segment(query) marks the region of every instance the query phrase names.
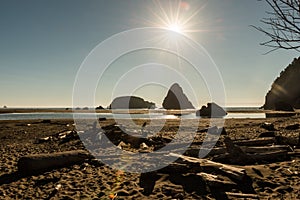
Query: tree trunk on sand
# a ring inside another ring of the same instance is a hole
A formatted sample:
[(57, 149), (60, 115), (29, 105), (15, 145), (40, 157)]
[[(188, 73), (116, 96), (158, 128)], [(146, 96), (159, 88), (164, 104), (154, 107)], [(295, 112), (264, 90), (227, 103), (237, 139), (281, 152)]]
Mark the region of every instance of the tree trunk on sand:
[(77, 150), (75, 151), (69, 151), (56, 153), (46, 154), (42, 154), (28, 155), (20, 158), (18, 162), (18, 170), (22, 173), (27, 174), (31, 174), (43, 171), (50, 170), (58, 168), (67, 167), (77, 163), (81, 163), (88, 159), (93, 157), (85, 151), (81, 150)]

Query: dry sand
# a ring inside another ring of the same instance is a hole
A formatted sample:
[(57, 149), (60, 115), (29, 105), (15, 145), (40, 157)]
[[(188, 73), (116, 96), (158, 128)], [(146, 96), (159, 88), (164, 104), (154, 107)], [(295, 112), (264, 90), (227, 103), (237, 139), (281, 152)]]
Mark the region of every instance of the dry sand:
[[(81, 149), (85, 149), (80, 140), (76, 139), (63, 143), (55, 140), (37, 144), (35, 139), (49, 136), (53, 136), (61, 132), (74, 129), (73, 120), (51, 120), (51, 122), (43, 122), (40, 120), (30, 120), (26, 121), (0, 121), (0, 193), (0, 199), (113, 199), (112, 194), (119, 194), (115, 199), (216, 199), (211, 193), (202, 194), (196, 191), (189, 190), (184, 186), (169, 179), (167, 174), (157, 174), (157, 180), (153, 192), (149, 195), (143, 194), (143, 189), (139, 184), (140, 174), (134, 173), (129, 173), (116, 170), (104, 165), (94, 165), (88, 162), (37, 174), (24, 176), (18, 173), (17, 162), (23, 156), (30, 154), (47, 153)], [(285, 161), (267, 163), (248, 166), (239, 166), (247, 171), (253, 182), (252, 187), (260, 199), (300, 199), (300, 162), (299, 155), (296, 155)], [(257, 138), (259, 134), (267, 131), (259, 126), (265, 122), (273, 123), (276, 129), (275, 134), (280, 135), (298, 138), (300, 129), (292, 130), (287, 130), (285, 126), (300, 123), (300, 117), (292, 117), (288, 118), (252, 119), (227, 119), (225, 123), (225, 129), (232, 140)], [(178, 120), (168, 120), (167, 124), (159, 134), (172, 137), (178, 126)], [(207, 128), (209, 122), (207, 119), (200, 122), (199, 129)], [(105, 120), (101, 125), (108, 125), (114, 122), (111, 120)], [(195, 140), (203, 141), (203, 135), (198, 134)], [(137, 124), (142, 125), (144, 120), (136, 120)], [(221, 136), (220, 141), (221, 144), (225, 137)], [(185, 183), (188, 185), (192, 185), (196, 183)], [(57, 185), (61, 188), (56, 190)]]

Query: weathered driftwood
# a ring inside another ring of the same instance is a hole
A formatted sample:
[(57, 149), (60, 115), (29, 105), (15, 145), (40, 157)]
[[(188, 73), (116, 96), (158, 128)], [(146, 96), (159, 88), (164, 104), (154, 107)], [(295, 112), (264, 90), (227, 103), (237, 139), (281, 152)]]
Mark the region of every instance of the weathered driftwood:
[(53, 137), (51, 136), (47, 136), (49, 137), (45, 137), (36, 139), (37, 140), (33, 143), (38, 144), (39, 144), (51, 141), (53, 140)]
[(274, 137), (269, 137), (271, 138), (265, 137), (267, 138), (263, 138), (247, 140), (234, 141), (233, 143), (240, 146), (262, 146), (267, 145), (274, 144), (276, 141)]
[(265, 129), (269, 131), (275, 131), (276, 130), (274, 126), (274, 124), (268, 122), (264, 122), (263, 125), (262, 123), (260, 127)]
[(74, 164), (83, 162), (87, 159), (92, 157), (85, 151), (81, 150), (77, 150), (75, 151), (69, 151), (56, 153), (46, 154), (40, 154), (28, 155), (20, 158), (18, 162), (18, 170), (23, 173), (30, 174), (35, 173), (40, 171), (44, 171), (54, 169), (56, 168), (67, 167)]
[(292, 148), (288, 145), (273, 145), (271, 146), (261, 146), (257, 147), (245, 146), (240, 146), (240, 147), (244, 152), (249, 153), (262, 153), (275, 151), (284, 150), (288, 151), (292, 151)]
[(251, 154), (251, 157), (257, 161), (268, 161), (272, 160), (285, 159), (287, 157), (288, 153), (286, 150), (278, 150), (280, 151), (269, 152), (253, 154)]
[(276, 136), (275, 131), (270, 131), (266, 132), (260, 133), (258, 137), (260, 138), (271, 137), (275, 137)]
[[(282, 159), (286, 158), (288, 150), (280, 150), (268, 152), (263, 152), (251, 154), (247, 153), (241, 148), (237, 145), (236, 146), (228, 136), (224, 140), (228, 153), (228, 158), (232, 163), (239, 164), (249, 164), (261, 161), (278, 160), (279, 158)], [(256, 150), (260, 148), (256, 146)], [(245, 147), (246, 150), (249, 147)], [(255, 148), (252, 148), (252, 150), (255, 149)]]
[(200, 165), (202, 168), (206, 167), (210, 167), (222, 172), (228, 176), (229, 177), (240, 181), (244, 179), (247, 175), (245, 169), (243, 169), (236, 167), (228, 165), (215, 162), (205, 159), (203, 159), (195, 158), (177, 154), (171, 153), (168, 155), (180, 158), (185, 161), (188, 162), (195, 164), (195, 163)]
[(278, 136), (275, 137), (277, 145), (278, 144), (284, 145), (297, 146), (299, 143), (300, 137), (300, 133), (299, 135), (299, 138), (295, 137)]
[[(288, 145), (273, 145), (271, 146), (239, 146), (244, 152), (249, 153), (261, 153), (274, 151), (283, 150), (289, 151), (293, 151), (291, 147)], [(227, 153), (226, 147), (216, 147), (212, 149), (211, 150), (208, 155), (212, 156), (217, 155), (223, 154)], [(187, 150), (189, 152), (191, 152), (191, 154), (195, 154), (196, 150), (199, 152), (200, 147), (196, 148), (195, 147)]]
[(229, 157), (232, 162), (234, 163), (243, 164), (247, 164), (255, 162), (255, 159), (251, 157), (253, 156), (248, 155), (237, 145), (235, 145), (229, 137), (226, 137), (224, 140), (224, 142), (226, 146), (227, 152), (229, 153)]
[(71, 131), (69, 131), (63, 132), (58, 134), (58, 138), (61, 140), (60, 143), (61, 144), (66, 143), (72, 140), (79, 139), (79, 136), (75, 130)]
[(292, 152), (288, 152), (288, 155), (293, 156), (300, 156), (300, 149), (294, 149), (294, 151)]
[[(227, 150), (229, 154), (228, 157), (233, 163), (244, 164), (249, 164), (261, 161), (269, 161), (271, 160), (286, 159), (288, 150), (284, 149), (272, 151), (262, 152), (263, 151), (257, 152), (261, 147), (251, 148), (253, 149), (250, 148), (253, 152), (254, 154), (247, 153), (241, 148), (233, 143), (231, 139), (227, 136), (224, 140)], [(248, 151), (250, 147), (244, 147), (244, 149), (248, 149)], [(268, 147), (264, 147), (266, 148), (261, 148), (264, 150)], [(252, 150), (257, 150), (255, 151)]]
[[(247, 152), (247, 156), (251, 157), (252, 161), (252, 162), (247, 163), (249, 164), (256, 163), (254, 162), (271, 161), (275, 161), (285, 159), (288, 155), (292, 155), (293, 152), (289, 152), (285, 150), (280, 150), (278, 151), (274, 151), (261, 153), (249, 154)], [(213, 160), (219, 162), (226, 162), (231, 161), (232, 157), (233, 156), (228, 153), (226, 154), (222, 154), (214, 156)], [(245, 164), (243, 163), (238, 163), (241, 164)]]
[[(210, 149), (210, 151), (206, 148), (201, 148), (205, 151), (209, 151), (208, 155), (211, 156), (223, 154), (225, 154), (227, 151), (225, 147), (218, 147)], [(201, 147), (199, 146), (197, 147), (193, 146), (189, 148), (188, 148), (186, 152), (185, 151), (185, 155), (193, 157), (199, 157), (199, 151)]]
[(231, 188), (237, 185), (233, 182), (220, 179), (219, 176), (206, 173), (202, 172), (201, 172), (196, 174), (199, 176), (201, 176), (204, 181), (205, 181), (208, 186), (216, 188), (223, 188), (224, 190), (225, 186), (227, 188)]
[[(187, 173), (191, 171), (193, 167), (189, 165), (179, 163), (175, 162), (174, 162), (163, 168), (158, 170), (159, 173), (169, 174), (170, 173), (182, 174)], [(199, 167), (198, 172), (202, 171), (201, 170)], [(194, 172), (198, 170), (193, 169), (193, 173)]]
[(225, 193), (227, 196), (228, 197), (235, 199), (239, 198), (244, 199), (259, 199), (258, 195), (256, 194), (249, 194), (239, 193), (225, 192)]

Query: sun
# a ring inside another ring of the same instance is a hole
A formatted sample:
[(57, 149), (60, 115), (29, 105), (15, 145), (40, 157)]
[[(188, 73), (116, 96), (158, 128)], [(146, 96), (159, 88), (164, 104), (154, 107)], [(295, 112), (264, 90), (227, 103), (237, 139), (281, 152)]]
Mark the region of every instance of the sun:
[(168, 30), (182, 34), (184, 32), (184, 28), (180, 25), (176, 23), (172, 23), (172, 24), (167, 25), (166, 29), (168, 29)]
[(195, 32), (199, 32), (203, 31), (198, 29), (199, 17), (198, 15), (205, 6), (205, 4), (192, 7), (189, 3), (182, 0), (169, 0), (163, 1), (157, 0), (153, 0), (153, 5), (152, 10), (150, 7), (150, 11), (153, 15), (151, 20), (146, 20), (151, 26), (156, 27), (162, 28), (177, 33), (184, 35)]

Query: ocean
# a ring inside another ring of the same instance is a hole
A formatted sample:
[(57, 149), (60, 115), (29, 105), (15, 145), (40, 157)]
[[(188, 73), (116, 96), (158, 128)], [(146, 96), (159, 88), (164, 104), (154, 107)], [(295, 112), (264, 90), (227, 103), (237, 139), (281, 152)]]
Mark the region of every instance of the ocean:
[[(77, 113), (67, 112), (42, 112), (8, 113), (0, 114), (0, 120), (34, 120), (57, 119), (73, 119), (74, 115), (75, 115), (81, 118), (90, 119), (94, 119), (95, 117), (99, 118), (116, 119), (131, 119), (129, 118), (136, 119), (174, 119), (178, 118), (191, 119), (195, 119), (200, 118), (196, 116), (194, 110), (188, 113), (181, 116), (177, 116), (170, 114), (166, 114), (164, 110), (159, 111), (158, 109), (153, 112), (138, 114), (113, 113), (87, 113), (81, 112)], [(260, 119), (262, 118), (266, 118), (265, 113), (257, 107), (229, 107), (225, 109), (227, 110), (228, 114), (224, 119), (235, 118), (256, 118)]]

